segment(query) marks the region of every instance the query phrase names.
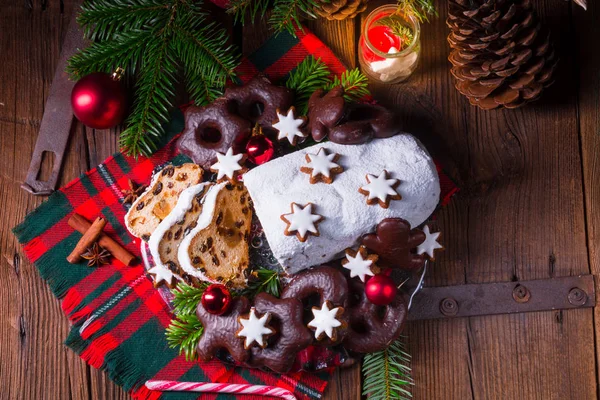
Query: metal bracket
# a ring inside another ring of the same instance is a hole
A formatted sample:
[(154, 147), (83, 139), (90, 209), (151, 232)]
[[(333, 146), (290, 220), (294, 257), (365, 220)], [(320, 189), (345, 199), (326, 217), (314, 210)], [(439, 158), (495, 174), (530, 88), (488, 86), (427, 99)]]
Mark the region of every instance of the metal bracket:
[[(83, 48), (85, 44), (83, 33), (76, 22), (77, 6), (73, 13), (63, 45), (60, 57), (46, 103), (35, 148), (25, 182), (20, 186), (25, 190), (35, 195), (50, 195), (56, 188), (74, 117), (72, 111), (70, 100), (71, 92), (75, 83), (69, 80), (65, 71), (69, 57), (79, 48)], [(44, 152), (54, 153), (54, 160), (51, 174), (47, 181), (38, 180)]]
[(408, 320), (419, 320), (456, 317), (460, 317), (556, 310), (592, 307), (596, 305), (594, 280), (593, 275), (581, 275), (579, 276), (565, 277), (526, 281), (459, 285), (442, 287), (424, 287), (414, 296)]

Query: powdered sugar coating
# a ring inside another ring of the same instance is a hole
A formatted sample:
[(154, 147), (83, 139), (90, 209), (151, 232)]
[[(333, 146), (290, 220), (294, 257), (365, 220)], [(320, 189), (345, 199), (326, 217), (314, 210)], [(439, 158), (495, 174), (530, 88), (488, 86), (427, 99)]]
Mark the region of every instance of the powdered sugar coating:
[[(306, 179), (305, 175), (298, 172), (298, 168), (305, 163), (305, 154), (317, 152), (322, 144), (310, 147), (271, 161), (252, 170), (244, 175), (244, 182), (253, 200), (256, 213), (262, 225), (273, 254), (288, 273), (295, 273), (303, 269), (338, 258), (345, 249), (355, 247), (363, 234), (372, 232), (382, 219), (397, 217), (405, 219), (413, 226), (418, 226), (430, 216), (438, 204), (440, 192), (439, 182), (435, 164), (427, 152), (412, 135), (404, 134), (385, 139), (377, 139), (361, 145), (344, 145), (333, 143), (326, 144), (329, 151), (340, 154), (339, 163), (345, 170), (329, 185), (311, 185)], [(319, 205), (319, 214), (325, 218), (319, 225), (319, 237), (310, 237), (304, 244), (295, 237), (284, 235), (285, 222), (280, 219), (280, 215), (288, 213), (292, 202), (300, 204), (313, 203)], [(358, 192), (367, 173), (385, 170), (401, 181), (396, 191), (402, 196), (402, 201), (392, 201), (387, 209), (376, 206), (370, 206), (365, 203), (365, 196)]]

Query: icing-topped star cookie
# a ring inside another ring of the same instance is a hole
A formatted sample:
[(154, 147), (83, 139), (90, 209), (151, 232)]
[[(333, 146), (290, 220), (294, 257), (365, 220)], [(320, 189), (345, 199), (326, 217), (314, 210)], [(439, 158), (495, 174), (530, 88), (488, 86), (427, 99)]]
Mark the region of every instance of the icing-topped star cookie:
[(296, 203), (291, 203), (291, 213), (281, 215), (281, 219), (288, 224), (284, 232), (285, 235), (290, 236), (295, 234), (300, 241), (305, 242), (310, 234), (314, 236), (319, 236), (317, 224), (325, 218), (320, 215), (312, 213), (313, 203), (308, 203), (303, 206)]
[(417, 246), (417, 254), (421, 255), (426, 253), (430, 259), (434, 261), (435, 250), (439, 249), (443, 249), (443, 246), (437, 241), (441, 233), (442, 232), (431, 233), (429, 228), (426, 224), (422, 230), (425, 235), (425, 239), (422, 243)]
[(302, 132), (300, 128), (306, 123), (306, 117), (295, 117), (295, 108), (291, 106), (286, 115), (282, 114), (278, 108), (276, 111), (278, 121), (273, 123), (273, 128), (278, 129), (278, 140), (282, 140), (287, 139), (291, 145), (296, 145), (298, 138), (305, 138), (306, 134)]
[(159, 266), (154, 266), (148, 270), (148, 274), (152, 276), (154, 280), (154, 286), (158, 287), (164, 282), (169, 288), (173, 288), (177, 281), (177, 277), (172, 271), (165, 267)]
[(224, 181), (226, 177), (231, 183), (235, 183), (237, 181), (237, 177), (246, 170), (242, 165), (245, 160), (245, 155), (241, 154), (233, 154), (233, 149), (230, 147), (225, 154), (216, 152), (217, 162), (210, 167), (210, 170), (217, 173), (217, 182)]
[(236, 336), (241, 338), (245, 338), (244, 343), (244, 348), (249, 349), (252, 344), (256, 342), (262, 348), (266, 347), (267, 343), (266, 338), (275, 332), (267, 326), (271, 318), (271, 314), (267, 312), (259, 318), (255, 308), (251, 307), (249, 314), (241, 316), (237, 319), (242, 327), (237, 331)]
[(300, 168), (301, 172), (310, 174), (310, 183), (313, 184), (321, 182), (332, 184), (334, 175), (343, 172), (343, 168), (338, 164), (336, 163), (339, 158), (339, 154), (333, 153), (327, 154), (324, 148), (320, 148), (316, 154), (312, 153), (307, 153), (305, 157), (308, 164)]
[(367, 204), (371, 205), (378, 204), (383, 208), (388, 208), (391, 200), (401, 200), (401, 195), (396, 190), (396, 189), (400, 182), (398, 179), (388, 179), (388, 172), (384, 169), (377, 177), (373, 175), (369, 174), (366, 175), (367, 185), (360, 187), (359, 192), (367, 197)]
[(321, 307), (312, 307), (312, 311), (314, 318), (309, 322), (307, 326), (315, 331), (315, 337), (318, 341), (323, 340), (325, 336), (329, 337), (332, 341), (336, 341), (337, 337), (337, 328), (341, 327), (342, 323), (338, 318), (344, 313), (344, 308), (340, 307), (332, 308), (331, 302), (327, 300), (323, 303)]
[(365, 282), (366, 276), (375, 276), (374, 269), (378, 268), (374, 265), (378, 258), (376, 254), (369, 255), (365, 246), (360, 246), (358, 250), (347, 249), (345, 259), (341, 263), (344, 268), (349, 270), (351, 278), (358, 276), (362, 282)]

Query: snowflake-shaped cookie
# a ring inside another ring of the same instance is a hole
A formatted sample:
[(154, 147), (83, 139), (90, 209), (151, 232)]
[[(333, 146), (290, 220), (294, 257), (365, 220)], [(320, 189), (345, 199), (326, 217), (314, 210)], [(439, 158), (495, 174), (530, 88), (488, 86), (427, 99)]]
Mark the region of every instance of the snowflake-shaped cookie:
[(422, 230), (425, 235), (425, 239), (422, 243), (417, 246), (417, 254), (421, 255), (426, 253), (430, 259), (434, 261), (434, 256), (435, 250), (439, 249), (443, 249), (443, 246), (437, 241), (441, 233), (442, 232), (431, 233), (429, 228), (426, 224)]
[(216, 154), (217, 158), (217, 162), (210, 167), (210, 170), (217, 173), (217, 182), (222, 181), (226, 178), (232, 183), (236, 183), (238, 175), (245, 171), (245, 169), (242, 165), (245, 160), (245, 155), (241, 154), (233, 154), (233, 149), (229, 148), (225, 154), (217, 152)]
[(160, 266), (154, 266), (148, 270), (148, 274), (152, 276), (154, 280), (154, 286), (158, 287), (164, 282), (169, 288), (173, 288), (177, 280), (176, 276), (172, 271), (167, 268)]
[(350, 277), (353, 278), (358, 276), (362, 282), (365, 282), (366, 276), (375, 276), (374, 269), (378, 268), (374, 265), (378, 258), (376, 254), (368, 255), (366, 247), (360, 246), (358, 250), (347, 249), (345, 259), (341, 261), (342, 266), (350, 271)]
[(318, 341), (322, 340), (325, 336), (329, 337), (332, 341), (336, 341), (337, 337), (337, 330), (343, 323), (337, 319), (344, 313), (344, 308), (340, 307), (332, 308), (332, 305), (330, 301), (325, 301), (320, 308), (318, 307), (312, 307), (312, 311), (314, 318), (308, 323), (308, 327), (315, 331), (315, 337)]
[(307, 153), (306, 156), (307, 165), (301, 167), (300, 170), (305, 173), (310, 174), (310, 183), (313, 184), (321, 182), (332, 184), (334, 175), (343, 172), (343, 168), (338, 164), (336, 163), (339, 158), (339, 154), (333, 153), (327, 154), (324, 148), (320, 148), (316, 154), (311, 153)]
[(306, 134), (302, 132), (300, 128), (305, 124), (307, 118), (303, 117), (295, 118), (295, 108), (291, 106), (286, 115), (282, 114), (278, 108), (276, 111), (278, 122), (273, 123), (273, 127), (278, 130), (278, 140), (282, 140), (287, 139), (291, 145), (296, 145), (298, 138), (302, 138), (306, 137)]
[(319, 236), (317, 224), (325, 218), (320, 215), (312, 213), (313, 205), (312, 203), (307, 203), (306, 205), (302, 206), (296, 203), (291, 203), (291, 213), (281, 215), (281, 219), (288, 224), (284, 232), (285, 235), (289, 236), (296, 235), (301, 242), (305, 242), (310, 234), (314, 236)]
[(369, 174), (366, 175), (367, 185), (362, 186), (359, 190), (359, 192), (367, 197), (367, 204), (372, 205), (378, 203), (383, 208), (388, 208), (391, 200), (401, 200), (401, 195), (396, 190), (396, 189), (400, 182), (398, 179), (388, 179), (388, 172), (384, 169), (377, 177), (373, 175)]
[(245, 316), (241, 316), (237, 319), (242, 327), (237, 331), (236, 336), (241, 338), (245, 338), (244, 346), (247, 350), (255, 342), (262, 348), (266, 347), (267, 343), (266, 338), (274, 333), (273, 329), (269, 328), (267, 325), (271, 318), (271, 314), (268, 312), (259, 318), (254, 307), (251, 307), (249, 314)]

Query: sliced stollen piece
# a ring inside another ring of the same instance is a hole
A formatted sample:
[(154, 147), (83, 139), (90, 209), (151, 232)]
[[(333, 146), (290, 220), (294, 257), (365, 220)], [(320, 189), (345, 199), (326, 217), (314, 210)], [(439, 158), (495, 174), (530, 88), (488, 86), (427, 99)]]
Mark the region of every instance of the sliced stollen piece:
[(180, 276), (185, 274), (180, 268), (177, 256), (177, 252), (179, 245), (184, 238), (192, 229), (196, 227), (196, 222), (202, 210), (202, 199), (205, 193), (211, 185), (210, 183), (200, 183), (184, 190), (179, 197), (176, 206), (166, 218), (160, 222), (158, 226), (151, 235), (148, 244), (150, 252), (156, 266), (167, 268)]
[[(295, 273), (303, 269), (342, 257), (345, 249), (355, 247), (363, 235), (374, 231), (377, 224), (386, 218), (404, 218), (415, 228), (424, 222), (435, 209), (439, 201), (440, 187), (435, 164), (421, 143), (411, 135), (402, 134), (390, 138), (378, 139), (360, 145), (345, 145), (328, 142), (306, 148), (276, 159), (255, 168), (244, 175), (244, 182), (252, 198), (255, 211), (260, 221), (273, 254), (288, 273)], [(299, 204), (313, 203), (318, 206), (318, 214), (325, 218), (318, 225), (319, 236), (311, 236), (301, 243), (295, 236), (285, 236), (286, 224), (279, 216), (289, 213), (291, 202)], [(338, 162), (344, 172), (335, 177), (331, 184), (312, 185), (304, 174), (297, 172), (306, 162), (306, 154), (315, 154), (321, 147), (329, 154), (335, 153), (340, 155)], [(379, 174), (384, 170), (388, 172), (390, 179), (400, 180), (396, 190), (401, 199), (391, 201), (388, 208), (366, 204), (365, 197), (358, 189), (366, 183), (365, 178), (366, 174)]]
[(133, 235), (146, 241), (148, 241), (150, 237), (161, 221), (165, 219), (176, 205), (178, 198), (182, 191), (193, 185), (199, 184), (202, 180), (204, 170), (199, 166), (192, 163), (188, 163), (180, 166), (176, 166), (168, 165), (154, 175), (150, 184), (146, 190), (131, 206), (124, 219), (128, 230)]
[(181, 268), (189, 275), (205, 281), (225, 283), (237, 288), (245, 286), (246, 282), (245, 270), (249, 267), (249, 248), (248, 244), (251, 226), (252, 210), (249, 194), (242, 184), (220, 183), (211, 187), (204, 196), (202, 203), (202, 211), (197, 221), (197, 225), (183, 240), (179, 246), (178, 257)]

